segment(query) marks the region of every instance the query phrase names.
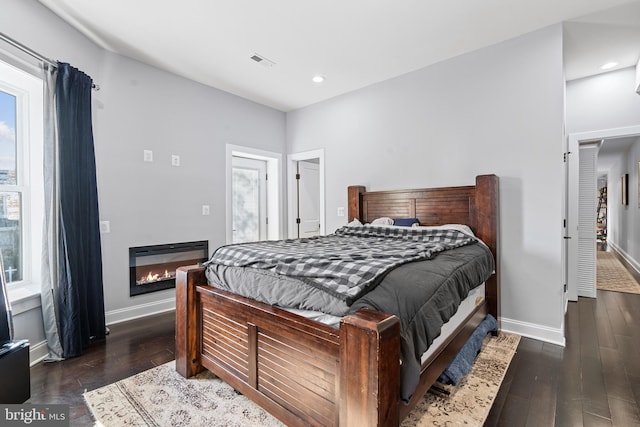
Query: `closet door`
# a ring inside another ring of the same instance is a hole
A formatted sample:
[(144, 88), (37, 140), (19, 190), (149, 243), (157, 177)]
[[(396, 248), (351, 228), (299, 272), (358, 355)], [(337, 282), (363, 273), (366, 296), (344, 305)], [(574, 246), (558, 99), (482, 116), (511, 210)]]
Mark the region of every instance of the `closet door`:
[(577, 286), (578, 296), (596, 298), (596, 238), (597, 228), (596, 223), (597, 215), (597, 155), (601, 141), (592, 143), (580, 145), (579, 160), (579, 190), (578, 239), (578, 263)]

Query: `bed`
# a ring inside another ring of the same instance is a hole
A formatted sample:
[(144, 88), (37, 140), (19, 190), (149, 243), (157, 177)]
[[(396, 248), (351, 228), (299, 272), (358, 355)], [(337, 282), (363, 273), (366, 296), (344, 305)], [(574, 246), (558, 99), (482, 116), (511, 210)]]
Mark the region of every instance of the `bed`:
[(438, 188), (369, 192), (362, 186), (348, 187), (348, 220), (358, 219), (364, 223), (380, 217), (404, 218), (416, 217), (422, 225), (467, 224), (489, 248), (495, 259), (495, 273), (484, 283), (485, 297), (472, 308), (456, 328), (435, 347), (429, 348), (429, 354), (422, 362), (418, 384), (410, 400), (406, 403), (400, 399), (400, 323), (397, 317), (378, 311), (363, 309), (342, 318), (337, 329), (276, 307), (209, 286), (202, 265), (178, 268), (176, 286), (176, 370), (187, 379), (206, 368), (286, 424), (292, 426), (397, 426), (413, 408), (464, 344), (473, 331), (490, 312), (499, 321), (498, 211), (499, 207), (498, 178), (494, 175), (477, 176), (475, 185)]

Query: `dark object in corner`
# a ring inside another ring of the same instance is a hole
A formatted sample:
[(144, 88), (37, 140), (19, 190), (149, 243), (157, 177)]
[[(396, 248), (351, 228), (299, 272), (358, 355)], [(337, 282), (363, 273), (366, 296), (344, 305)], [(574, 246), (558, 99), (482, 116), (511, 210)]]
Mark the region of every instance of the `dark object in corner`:
[(2, 387), (0, 387), (0, 404), (19, 404), (23, 403), (30, 398), (29, 343), (27, 340), (13, 340), (2, 343), (0, 350), (0, 378), (2, 378)]
[(479, 325), (457, 355), (437, 380), (444, 384), (448, 384), (457, 385), (460, 380), (470, 371), (475, 359), (480, 351), (485, 337), (489, 332), (497, 330), (497, 323), (495, 318), (490, 313)]
[(0, 254), (0, 380), (0, 404), (18, 404), (23, 403), (30, 398), (30, 381), (29, 342), (26, 340), (13, 340), (13, 332), (10, 303), (9, 303), (3, 270), (2, 258)]

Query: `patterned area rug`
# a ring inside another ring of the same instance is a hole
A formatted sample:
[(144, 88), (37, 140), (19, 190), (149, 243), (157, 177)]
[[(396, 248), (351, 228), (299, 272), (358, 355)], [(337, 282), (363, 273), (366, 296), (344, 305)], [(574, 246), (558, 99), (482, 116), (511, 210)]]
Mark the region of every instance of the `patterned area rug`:
[[(160, 366), (107, 386), (85, 393), (84, 397), (99, 426), (111, 427), (128, 426), (243, 426), (283, 426), (280, 422), (232, 388), (208, 372), (204, 372), (188, 381), (175, 372), (174, 361)], [(517, 335), (503, 333), (498, 337), (488, 336), (471, 371), (457, 388), (450, 388), (451, 396), (442, 396), (428, 393), (401, 425), (405, 427), (416, 426), (451, 425), (482, 426), (488, 414), (520, 339)]]
[(604, 290), (640, 294), (640, 285), (613, 253), (609, 252), (597, 251), (597, 269), (596, 286), (598, 290)]

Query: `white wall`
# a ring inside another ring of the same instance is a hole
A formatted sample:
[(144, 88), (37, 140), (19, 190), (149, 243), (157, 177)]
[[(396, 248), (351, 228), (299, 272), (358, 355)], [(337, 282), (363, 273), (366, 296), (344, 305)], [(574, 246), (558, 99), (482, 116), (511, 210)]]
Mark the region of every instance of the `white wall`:
[[(246, 100), (231, 94), (190, 81), (118, 55), (105, 53), (102, 69), (100, 119), (96, 121), (96, 150), (101, 219), (110, 221), (111, 233), (102, 235), (106, 310), (112, 314), (106, 320), (117, 321), (130, 316), (126, 308), (159, 302), (158, 308), (174, 304), (174, 289), (129, 298), (128, 293), (128, 247), (209, 239), (210, 251), (225, 242), (225, 156), (227, 143), (281, 153), (285, 151), (285, 113)], [(143, 162), (143, 150), (153, 150), (153, 163)], [(180, 155), (181, 167), (171, 166), (171, 154)], [(211, 216), (201, 216), (202, 204), (210, 205)]]
[[(93, 93), (93, 112), (99, 200), (101, 219), (111, 221), (111, 233), (102, 235), (105, 302), (108, 323), (174, 306), (174, 290), (168, 290), (131, 298), (128, 289), (128, 248), (132, 246), (195, 240), (209, 240), (210, 250), (225, 242), (224, 200), (225, 194), (225, 144), (230, 143), (285, 154), (285, 113), (275, 110), (213, 88), (207, 87), (103, 50), (74, 30), (34, 0), (3, 0), (0, 27), (2, 32), (49, 58), (67, 62), (91, 75), (102, 90)], [(15, 318), (17, 331), (35, 331), (38, 325), (21, 324), (38, 318), (31, 312)], [(154, 151), (154, 163), (143, 163), (143, 152), (146, 148)], [(38, 332), (26, 337), (34, 344), (43, 340), (41, 325)], [(173, 168), (170, 164), (171, 153), (181, 155), (181, 166)], [(211, 205), (211, 216), (201, 216), (201, 204)], [(0, 42), (0, 49), (7, 48)]]
[(473, 184), (477, 174), (495, 173), (500, 177), (501, 253), (502, 284), (501, 305), (504, 328), (549, 341), (563, 342), (563, 284), (561, 256), (562, 182), (564, 87), (562, 59), (562, 28), (557, 25), (471, 53), (287, 114), (287, 148), (289, 153), (325, 148), (326, 164), (326, 216), (328, 233), (347, 222), (347, 217), (336, 217), (336, 208), (346, 206), (346, 186), (352, 184), (365, 185), (372, 190)]
[[(607, 240), (629, 260), (640, 271), (640, 206), (638, 200), (638, 162), (640, 162), (640, 137), (620, 158), (618, 162), (614, 164), (608, 174), (608, 211), (609, 219)], [(621, 178), (624, 173), (629, 173), (629, 197), (627, 206), (621, 205)]]
[(632, 66), (619, 70), (568, 82), (566, 91), (567, 101), (566, 128), (568, 133), (586, 132), (640, 125), (640, 96), (634, 90), (635, 70)]

